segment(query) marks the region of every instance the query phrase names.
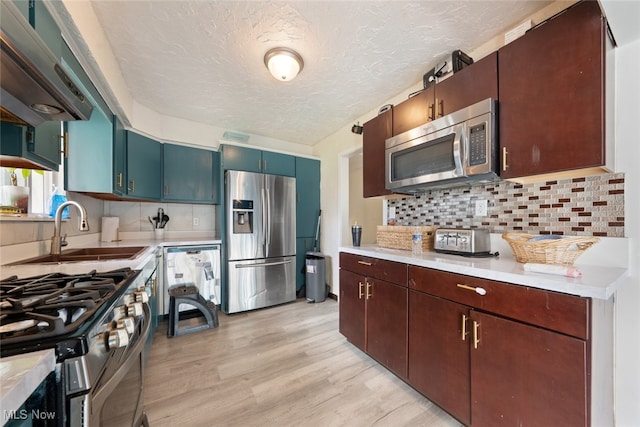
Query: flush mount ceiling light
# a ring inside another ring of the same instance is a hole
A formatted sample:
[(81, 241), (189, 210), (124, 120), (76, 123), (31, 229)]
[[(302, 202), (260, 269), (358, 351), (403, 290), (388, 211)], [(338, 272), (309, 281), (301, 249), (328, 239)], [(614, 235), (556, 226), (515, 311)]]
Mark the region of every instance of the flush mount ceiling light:
[(302, 57), (295, 51), (291, 49), (283, 47), (276, 47), (267, 51), (264, 57), (264, 63), (269, 70), (273, 77), (280, 81), (289, 81), (295, 78), (299, 72), (303, 69), (304, 63)]

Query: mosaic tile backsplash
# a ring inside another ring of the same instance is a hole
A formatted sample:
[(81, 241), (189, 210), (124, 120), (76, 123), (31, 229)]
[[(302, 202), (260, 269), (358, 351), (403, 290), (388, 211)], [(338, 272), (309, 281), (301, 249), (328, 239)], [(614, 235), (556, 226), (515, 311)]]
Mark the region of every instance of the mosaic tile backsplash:
[[(520, 184), (507, 181), (475, 186), (431, 191), (420, 195), (388, 200), (388, 209), (395, 209), (396, 225), (428, 225), (451, 228), (488, 228), (492, 234), (510, 231), (517, 231), (535, 234), (556, 234), (572, 236), (624, 237), (624, 174), (618, 173), (530, 184)], [(487, 216), (475, 216), (476, 201), (488, 201)]]

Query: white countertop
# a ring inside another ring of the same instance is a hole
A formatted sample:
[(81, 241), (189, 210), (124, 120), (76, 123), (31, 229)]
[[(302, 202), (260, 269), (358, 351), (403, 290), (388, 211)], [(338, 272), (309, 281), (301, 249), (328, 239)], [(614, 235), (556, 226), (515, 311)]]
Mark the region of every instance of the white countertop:
[(524, 271), (523, 264), (516, 261), (512, 254), (501, 255), (493, 258), (471, 258), (455, 255), (444, 254), (428, 251), (419, 256), (414, 256), (410, 251), (382, 248), (376, 245), (364, 245), (360, 247), (342, 246), (338, 251), (382, 259), (476, 277), (581, 296), (607, 300), (614, 294), (616, 290), (623, 282), (627, 274), (627, 269), (618, 267), (608, 267), (584, 265), (575, 266), (582, 272), (582, 277), (576, 278)]
[(55, 367), (55, 354), (53, 349), (49, 349), (15, 356), (6, 357), (0, 359), (0, 414), (2, 414), (2, 425), (9, 421), (9, 412), (17, 410), (36, 389)]

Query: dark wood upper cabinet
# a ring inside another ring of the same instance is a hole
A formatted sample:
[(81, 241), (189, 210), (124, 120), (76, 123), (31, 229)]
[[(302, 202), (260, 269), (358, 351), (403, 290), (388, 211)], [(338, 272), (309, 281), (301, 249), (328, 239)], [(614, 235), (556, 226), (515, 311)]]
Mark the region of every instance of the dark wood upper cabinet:
[(434, 85), (396, 105), (393, 109), (393, 120), (392, 135), (397, 135), (419, 126), (433, 119)]
[(373, 197), (391, 194), (391, 191), (385, 188), (385, 141), (392, 136), (393, 108), (379, 115), (367, 122), (363, 126), (363, 197)]
[(500, 141), (502, 152), (501, 178), (513, 178), (601, 166), (605, 164), (605, 59), (606, 39), (605, 22), (596, 1), (583, 1), (570, 8), (499, 50)]

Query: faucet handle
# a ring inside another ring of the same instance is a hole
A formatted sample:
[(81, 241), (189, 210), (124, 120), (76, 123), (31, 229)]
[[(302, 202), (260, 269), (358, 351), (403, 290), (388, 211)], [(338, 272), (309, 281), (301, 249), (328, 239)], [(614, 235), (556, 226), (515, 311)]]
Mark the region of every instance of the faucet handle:
[(68, 242), (66, 241), (67, 235), (66, 233), (62, 238), (61, 241), (60, 246), (63, 247), (68, 245)]

